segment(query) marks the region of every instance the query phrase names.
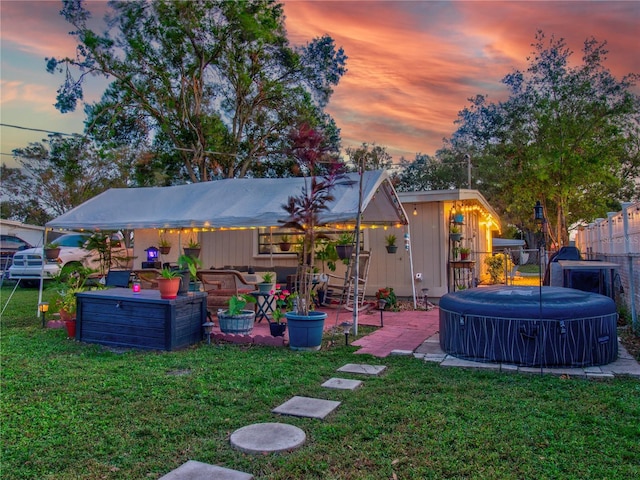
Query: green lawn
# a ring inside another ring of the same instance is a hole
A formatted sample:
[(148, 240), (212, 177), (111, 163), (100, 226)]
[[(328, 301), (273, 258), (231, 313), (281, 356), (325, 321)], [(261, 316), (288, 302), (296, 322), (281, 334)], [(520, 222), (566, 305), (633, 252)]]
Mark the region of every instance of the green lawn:
[[(33, 290), (18, 290), (1, 319), (1, 440), (2, 479), (156, 479), (190, 459), (250, 472), (258, 479), (428, 479), (455, 478), (518, 479), (640, 479), (640, 381), (627, 378), (601, 381), (444, 368), (408, 357), (375, 358), (357, 354), (339, 338), (331, 348), (311, 353), (294, 352), (283, 348), (203, 345), (177, 352), (112, 352), (96, 345), (85, 345), (70, 341), (62, 330), (43, 330), (34, 315), (38, 292)], [(308, 435), (305, 445), (292, 453), (248, 456), (230, 447), (229, 436), (236, 429), (257, 422), (281, 421), (301, 427)], [(269, 411), (295, 395), (341, 400), (343, 404), (325, 421), (272, 415)], [(366, 378), (360, 390), (346, 392), (324, 389), (320, 385), (346, 363), (365, 362), (389, 366), (383, 377)], [(11, 290), (4, 287), (1, 292), (3, 307)]]

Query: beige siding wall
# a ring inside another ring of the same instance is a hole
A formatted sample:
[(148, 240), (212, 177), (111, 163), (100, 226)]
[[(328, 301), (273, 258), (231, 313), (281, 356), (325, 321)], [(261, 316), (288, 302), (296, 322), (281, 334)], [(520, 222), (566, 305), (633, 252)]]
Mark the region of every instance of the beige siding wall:
[[(454, 202), (440, 201), (418, 203), (407, 202), (403, 205), (409, 216), (413, 263), (413, 277), (409, 252), (404, 247), (405, 227), (372, 228), (365, 230), (364, 249), (372, 252), (366, 294), (372, 298), (379, 288), (392, 287), (400, 297), (412, 297), (414, 287), (419, 300), (422, 288), (428, 288), (428, 296), (437, 298), (447, 293), (447, 271), (450, 252), (449, 233), (449, 214)], [(218, 268), (228, 265), (247, 265), (268, 267), (272, 265), (295, 266), (297, 262), (295, 254), (285, 256), (279, 255), (272, 257), (257, 254), (257, 230), (246, 229), (210, 232), (182, 233), (180, 237), (182, 245), (186, 246), (190, 237), (196, 235), (202, 246), (201, 257), (204, 268), (214, 267)], [(472, 249), (472, 260), (482, 258), (475, 253), (489, 251), (491, 234), (484, 221), (484, 212), (467, 203), (463, 231), (464, 243)], [(140, 268), (142, 261), (146, 260), (145, 248), (158, 245), (159, 234), (157, 230), (137, 230), (135, 240), (135, 268)], [(164, 233), (173, 244), (171, 253), (160, 260), (164, 262), (175, 262), (182, 250), (178, 248), (178, 233)], [(386, 253), (385, 235), (396, 234), (398, 249), (396, 254)], [(339, 262), (335, 275), (344, 276), (345, 267)], [(484, 266), (478, 260), (475, 275), (479, 277)], [(417, 273), (422, 273), (422, 281), (414, 280)], [(414, 204), (418, 215), (413, 215)]]

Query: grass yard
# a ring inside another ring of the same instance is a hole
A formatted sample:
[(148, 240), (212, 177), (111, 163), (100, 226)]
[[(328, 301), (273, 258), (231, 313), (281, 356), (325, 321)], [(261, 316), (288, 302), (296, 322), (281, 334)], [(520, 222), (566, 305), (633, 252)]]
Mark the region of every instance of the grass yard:
[[(18, 290), (1, 318), (1, 478), (6, 479), (157, 479), (190, 459), (248, 472), (258, 479), (622, 479), (640, 478), (640, 380), (625, 378), (604, 381), (441, 368), (409, 357), (376, 358), (352, 354), (356, 350), (337, 340), (331, 348), (307, 354), (282, 348), (202, 345), (176, 352), (110, 351), (98, 345), (81, 344), (67, 339), (64, 331), (42, 329), (34, 314), (38, 298), (36, 290)], [(248, 456), (230, 447), (229, 436), (234, 430), (253, 423), (277, 421), (295, 425), (306, 431), (307, 441), (299, 450), (284, 454)], [(269, 411), (295, 395), (341, 400), (342, 404), (326, 421), (273, 415)], [(389, 369), (381, 377), (366, 378), (360, 390), (344, 392), (320, 387), (345, 363), (385, 364)], [(3, 307), (11, 290), (5, 286), (1, 291)]]

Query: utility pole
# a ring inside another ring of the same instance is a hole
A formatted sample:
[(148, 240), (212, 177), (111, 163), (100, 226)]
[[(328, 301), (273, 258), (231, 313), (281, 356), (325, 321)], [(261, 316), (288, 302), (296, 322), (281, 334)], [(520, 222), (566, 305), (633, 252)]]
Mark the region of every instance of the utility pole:
[(471, 189), (471, 158), (469, 154), (465, 154), (464, 158), (466, 159), (467, 163), (467, 169), (468, 185), (468, 189)]

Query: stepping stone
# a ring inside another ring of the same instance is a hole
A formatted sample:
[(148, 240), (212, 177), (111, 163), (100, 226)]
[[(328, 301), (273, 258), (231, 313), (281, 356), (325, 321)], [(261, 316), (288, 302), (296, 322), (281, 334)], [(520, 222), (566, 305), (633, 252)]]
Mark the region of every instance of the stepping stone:
[(262, 454), (293, 450), (303, 445), (306, 439), (306, 435), (304, 431), (299, 428), (292, 425), (277, 423), (260, 423), (243, 427), (233, 432), (230, 438), (230, 442), (232, 446), (246, 453), (253, 454)]
[(382, 373), (387, 367), (383, 365), (352, 364), (347, 364), (342, 367), (337, 370), (337, 371), (341, 372), (361, 374), (372, 375), (378, 375)]
[(322, 384), (321, 386), (327, 388), (349, 390), (354, 390), (362, 385), (363, 382), (359, 380), (355, 380), (338, 378), (331, 378)]
[(295, 396), (286, 402), (272, 410), (272, 413), (302, 417), (308, 417), (312, 418), (323, 419), (339, 406), (341, 402), (299, 396)]
[(247, 473), (208, 464), (192, 460), (190, 460), (179, 467), (160, 478), (160, 480), (252, 480), (254, 476)]

